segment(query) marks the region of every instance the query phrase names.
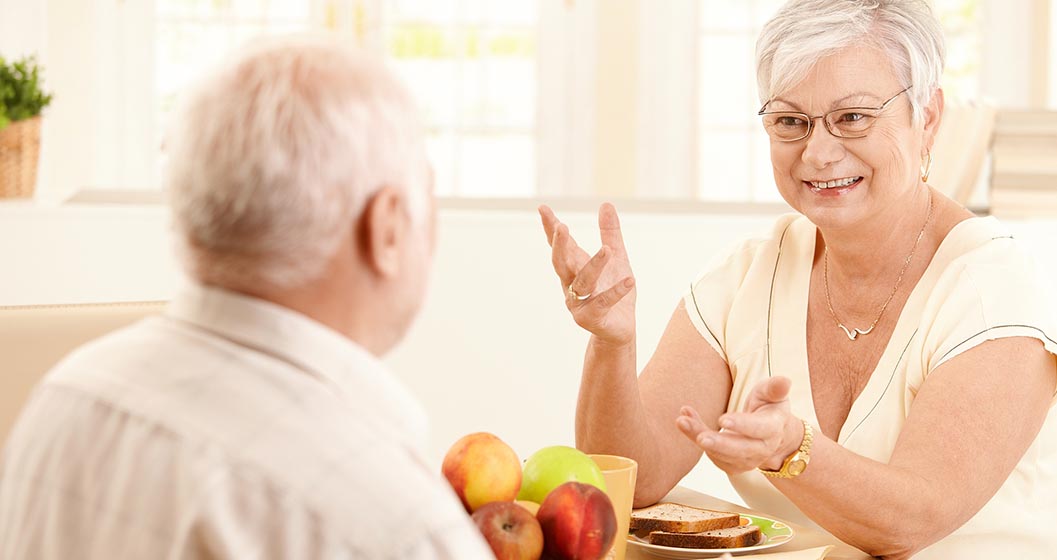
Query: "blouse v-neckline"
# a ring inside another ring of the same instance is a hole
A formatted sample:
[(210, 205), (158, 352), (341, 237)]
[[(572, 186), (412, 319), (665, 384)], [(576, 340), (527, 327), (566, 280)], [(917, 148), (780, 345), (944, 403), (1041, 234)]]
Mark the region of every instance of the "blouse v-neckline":
[[(801, 370), (804, 382), (791, 384), (790, 398), (795, 414), (801, 415), (815, 426), (819, 425), (813, 395), (807, 349), (807, 317), (812, 265), (818, 229), (804, 217), (791, 223), (780, 238), (769, 305), (768, 329), (768, 375), (782, 375), (782, 368), (795, 368)], [(891, 336), (865, 386), (853, 402), (838, 434), (837, 442), (844, 445), (875, 408), (891, 385), (907, 350), (917, 333), (917, 323), (934, 285), (950, 261), (963, 253), (968, 243), (981, 238), (972, 232), (986, 233), (986, 226), (998, 225), (993, 218), (972, 217), (959, 222), (947, 233), (901, 309)], [(804, 264), (803, 255), (809, 255), (805, 266), (790, 266), (795, 263)], [(788, 357), (785, 364), (781, 357)]]

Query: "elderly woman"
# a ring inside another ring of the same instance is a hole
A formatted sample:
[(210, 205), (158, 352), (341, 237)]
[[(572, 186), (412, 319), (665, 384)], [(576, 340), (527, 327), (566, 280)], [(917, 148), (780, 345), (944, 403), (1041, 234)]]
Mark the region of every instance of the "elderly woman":
[(615, 210), (607, 204), (599, 212), (602, 247), (593, 257), (582, 250), (548, 207), (540, 210), (568, 308), (577, 323), (592, 334), (586, 354), (576, 422), (577, 444), (586, 451), (623, 454), (640, 462), (636, 505), (658, 501), (707, 453), (750, 506), (794, 521), (813, 523), (869, 553), (887, 558), (951, 559), (1051, 557), (1053, 520), (1057, 518), (1057, 421), (1050, 412), (1057, 382), (1057, 334), (1028, 255), (994, 218), (978, 218), (928, 185), (931, 150), (943, 111), (942, 73), (944, 49), (939, 25), (924, 0), (792, 0), (765, 26), (757, 45), (758, 82), (776, 186), (795, 213), (779, 219), (769, 237), (740, 243), (695, 281), (674, 312), (654, 356), (636, 377), (635, 285)]

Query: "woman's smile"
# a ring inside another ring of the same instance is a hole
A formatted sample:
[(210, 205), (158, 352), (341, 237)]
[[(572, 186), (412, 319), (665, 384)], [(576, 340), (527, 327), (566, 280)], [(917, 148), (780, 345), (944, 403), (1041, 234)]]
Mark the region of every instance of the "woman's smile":
[(853, 190), (861, 184), (864, 178), (861, 176), (851, 176), (836, 179), (824, 180), (826, 179), (814, 180), (806, 180), (801, 182), (814, 194), (821, 196), (841, 196)]

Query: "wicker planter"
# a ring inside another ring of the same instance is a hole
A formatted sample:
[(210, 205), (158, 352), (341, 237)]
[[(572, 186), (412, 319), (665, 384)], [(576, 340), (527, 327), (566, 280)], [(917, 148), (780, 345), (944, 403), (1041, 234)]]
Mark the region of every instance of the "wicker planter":
[(36, 182), (40, 147), (41, 125), (41, 118), (37, 117), (14, 122), (0, 130), (0, 198), (28, 198), (33, 196)]

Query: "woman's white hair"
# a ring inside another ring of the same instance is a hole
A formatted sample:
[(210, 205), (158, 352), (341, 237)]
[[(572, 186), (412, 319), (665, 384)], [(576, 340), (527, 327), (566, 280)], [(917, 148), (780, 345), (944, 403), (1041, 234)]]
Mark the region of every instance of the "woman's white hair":
[(190, 274), (201, 281), (228, 287), (268, 286), (288, 289), (319, 277), (343, 238), (358, 219), (367, 199), (384, 185), (404, 189), (413, 219), (425, 215), (429, 193), (427, 164), (420, 125), (413, 102), (399, 81), (377, 61), (318, 37), (289, 37), (255, 44), (207, 76), (188, 95), (175, 115), (166, 141), (168, 160), (165, 181), (173, 211), (179, 252)]
[(927, 0), (791, 0), (763, 27), (756, 46), (758, 91), (763, 104), (797, 85), (820, 59), (849, 46), (867, 44), (881, 49), (892, 60), (893, 68), (905, 87), (913, 87), (908, 92), (915, 121), (919, 119), (932, 94), (939, 86), (944, 66), (945, 50), (942, 29)]

